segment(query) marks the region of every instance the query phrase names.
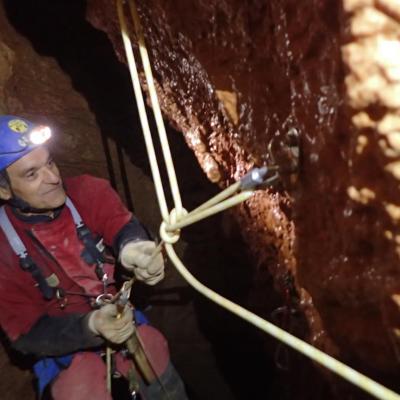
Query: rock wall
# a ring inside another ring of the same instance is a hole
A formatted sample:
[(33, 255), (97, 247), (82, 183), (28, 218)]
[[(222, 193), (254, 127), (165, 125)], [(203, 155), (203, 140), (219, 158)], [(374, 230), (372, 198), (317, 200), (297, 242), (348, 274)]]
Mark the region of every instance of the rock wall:
[[(290, 142), (299, 142), (300, 160), (296, 178), (283, 173), (281, 187), (259, 192), (250, 200), (235, 210), (243, 234), (261, 270), (268, 269), (286, 300), (285, 307), (299, 310), (306, 315), (309, 329), (308, 338), (313, 344), (375, 376), (396, 374), (398, 363), (399, 290), (400, 280), (398, 241), (398, 183), (399, 37), (398, 1), (314, 1), (310, 2), (278, 1), (170, 1), (155, 0), (137, 3), (163, 109), (169, 121), (181, 131), (208, 178), (224, 187), (252, 167), (276, 161), (284, 171), (290, 161)], [(88, 17), (90, 21), (109, 35), (121, 60), (124, 56), (113, 6), (104, 1), (89, 1)]]

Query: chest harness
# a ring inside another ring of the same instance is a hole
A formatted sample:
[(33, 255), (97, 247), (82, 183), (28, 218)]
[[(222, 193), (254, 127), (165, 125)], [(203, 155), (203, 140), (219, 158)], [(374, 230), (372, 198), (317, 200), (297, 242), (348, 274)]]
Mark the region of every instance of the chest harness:
[[(65, 297), (64, 289), (51, 286), (48, 281), (44, 276), (41, 270), (28, 253), (26, 248), (7, 215), (3, 205), (0, 209), (0, 226), (4, 232), (12, 249), (19, 259), (20, 267), (25, 271), (29, 272), (37, 284), (39, 289), (46, 300), (50, 300), (55, 297), (58, 299)], [(77, 232), (78, 237), (84, 246), (81, 256), (87, 264), (95, 266), (95, 272), (97, 276), (103, 283), (104, 287), (104, 291), (106, 291), (107, 279), (107, 274), (104, 272), (103, 265), (105, 261), (104, 252), (104, 247), (102, 238), (95, 238), (84, 223), (79, 213), (71, 200), (67, 197), (65, 205), (69, 208), (72, 215)]]

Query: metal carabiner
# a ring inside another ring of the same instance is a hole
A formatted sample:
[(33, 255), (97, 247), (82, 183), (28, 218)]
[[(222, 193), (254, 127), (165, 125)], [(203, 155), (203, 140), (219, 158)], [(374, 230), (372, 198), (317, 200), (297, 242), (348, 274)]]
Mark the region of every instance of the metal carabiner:
[(119, 303), (122, 305), (126, 305), (128, 302), (130, 297), (133, 281), (131, 280), (129, 281), (125, 281), (121, 288), (120, 293), (119, 299)]
[[(272, 184), (280, 178), (278, 172), (279, 168), (275, 165), (268, 166), (264, 166), (259, 168), (254, 168), (241, 178), (240, 183), (240, 190), (254, 190), (258, 186), (267, 186)], [(269, 176), (270, 173), (273, 173), (273, 175)]]
[(98, 307), (101, 307), (111, 302), (113, 298), (112, 294), (103, 293), (96, 297), (95, 301), (95, 305)]
[(125, 307), (129, 302), (131, 291), (132, 286), (134, 280), (133, 279), (129, 281), (125, 281), (120, 290), (116, 301), (115, 303), (117, 306), (118, 312), (117, 319), (118, 317), (119, 319), (123, 312)]

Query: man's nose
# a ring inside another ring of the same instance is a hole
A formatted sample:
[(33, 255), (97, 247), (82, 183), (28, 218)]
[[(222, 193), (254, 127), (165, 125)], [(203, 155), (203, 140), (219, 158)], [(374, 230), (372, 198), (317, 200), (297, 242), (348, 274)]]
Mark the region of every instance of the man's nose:
[(59, 183), (60, 179), (60, 178), (59, 174), (55, 171), (48, 167), (46, 167), (45, 170), (45, 182), (48, 183), (55, 184)]

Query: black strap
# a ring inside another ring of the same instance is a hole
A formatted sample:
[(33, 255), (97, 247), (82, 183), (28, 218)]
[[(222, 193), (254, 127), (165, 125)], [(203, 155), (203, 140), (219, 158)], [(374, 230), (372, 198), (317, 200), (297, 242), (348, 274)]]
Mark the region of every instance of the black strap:
[(99, 238), (96, 240), (93, 236), (90, 231), (84, 224), (77, 228), (78, 238), (81, 240), (84, 246), (84, 249), (81, 255), (85, 262), (92, 265), (95, 265), (95, 273), (99, 280), (102, 280), (104, 276), (103, 264), (105, 263), (105, 259), (103, 253), (99, 248), (102, 244), (102, 240)]
[(20, 265), (22, 269), (29, 272), (38, 285), (39, 289), (43, 295), (46, 300), (51, 300), (54, 295), (54, 288), (50, 287), (38, 266), (36, 265), (29, 255), (24, 256), (26, 257), (20, 258)]

